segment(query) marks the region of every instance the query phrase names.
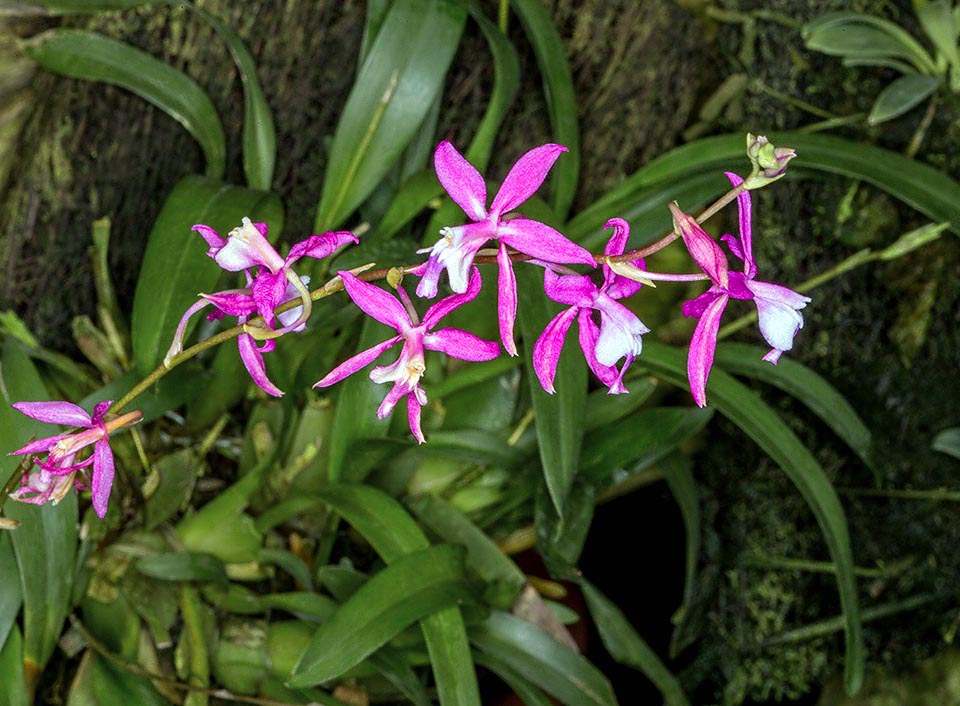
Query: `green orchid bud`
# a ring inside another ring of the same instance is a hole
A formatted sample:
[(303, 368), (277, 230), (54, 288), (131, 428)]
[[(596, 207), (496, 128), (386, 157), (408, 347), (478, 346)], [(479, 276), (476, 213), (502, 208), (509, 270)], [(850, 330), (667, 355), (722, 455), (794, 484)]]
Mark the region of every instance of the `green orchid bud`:
[(761, 188), (781, 178), (786, 172), (788, 162), (796, 156), (796, 152), (791, 148), (776, 147), (764, 136), (754, 136), (748, 132), (747, 139), (747, 155), (751, 162), (753, 168), (751, 173), (744, 182), (744, 188), (749, 190)]

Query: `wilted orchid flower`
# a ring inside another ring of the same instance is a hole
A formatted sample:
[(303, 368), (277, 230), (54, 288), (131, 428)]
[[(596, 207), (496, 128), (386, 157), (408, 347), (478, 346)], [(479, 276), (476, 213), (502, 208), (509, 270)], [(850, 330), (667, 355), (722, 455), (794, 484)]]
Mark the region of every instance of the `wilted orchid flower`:
[(516, 281), (507, 247), (546, 263), (579, 263), (596, 266), (592, 255), (552, 228), (540, 222), (520, 217), (513, 218), (505, 216), (525, 201), (540, 187), (555, 161), (567, 148), (557, 144), (545, 144), (526, 153), (511, 168), (488, 211), (486, 207), (486, 187), (483, 177), (456, 149), (449, 141), (439, 143), (434, 156), (435, 168), (440, 182), (449, 195), (473, 222), (459, 226), (442, 228), (442, 238), (431, 248), (419, 251), (431, 253), (416, 291), (420, 297), (432, 298), (436, 295), (441, 271), (447, 270), (451, 288), (458, 293), (466, 292), (468, 275), (477, 252), (489, 239), (498, 241), (499, 288), (498, 315), (501, 340), (508, 354), (517, 355), (513, 334), (517, 305)]
[[(701, 408), (706, 404), (705, 386), (712, 366), (721, 316), (730, 298), (754, 300), (757, 306), (761, 333), (772, 348), (762, 359), (775, 365), (783, 351), (791, 350), (794, 337), (804, 323), (799, 311), (811, 300), (787, 287), (755, 280), (757, 268), (752, 252), (751, 197), (747, 190), (738, 195), (740, 238), (727, 234), (722, 237), (734, 255), (744, 262), (743, 273), (729, 271), (728, 261), (722, 249), (697, 223), (674, 204), (670, 205), (676, 227), (693, 258), (713, 284), (705, 293), (683, 304), (683, 316), (699, 318), (691, 341), (688, 359), (688, 375), (692, 396)], [(725, 173), (733, 186), (739, 186), (743, 181), (737, 174)]]
[[(307, 286), (310, 278), (298, 276), (291, 266), (302, 257), (321, 259), (330, 255), (342, 245), (360, 242), (351, 232), (331, 232), (311, 236), (293, 246), (286, 258), (282, 258), (266, 238), (267, 227), (266, 223), (252, 223), (249, 218), (243, 218), (241, 226), (231, 231), (225, 240), (210, 226), (199, 224), (194, 226), (210, 247), (206, 253), (227, 271), (244, 271), (247, 288), (200, 295), (202, 299), (186, 311), (179, 324), (173, 342), (164, 359), (165, 365), (181, 351), (188, 320), (198, 311), (212, 303), (217, 310), (208, 316), (211, 321), (227, 315), (238, 317), (238, 323), (245, 324), (254, 314), (262, 316), (267, 327), (272, 329), (278, 318), (281, 325), (276, 334), (304, 330), (312, 303)], [(252, 335), (245, 333), (237, 337), (242, 361), (255, 383), (268, 394), (279, 397), (283, 394), (267, 377), (262, 354), (274, 350), (275, 340), (266, 340), (259, 346)], [(278, 314), (274, 311), (282, 304), (299, 297), (303, 305)]]
[[(545, 274), (545, 292), (551, 300), (572, 306), (556, 316), (546, 327), (534, 346), (533, 357), (534, 368), (544, 390), (552, 394), (554, 390), (553, 381), (566, 334), (575, 316), (578, 322), (580, 344), (589, 367), (608, 388), (611, 395), (629, 392), (622, 383), (623, 376), (634, 359), (642, 350), (641, 336), (650, 331), (634, 313), (615, 300), (631, 296), (641, 288), (640, 283), (617, 274), (605, 263), (602, 268), (604, 280), (599, 287), (588, 276), (572, 275), (558, 275), (548, 269)], [(622, 219), (616, 218), (608, 221), (604, 227), (614, 227), (614, 233), (605, 247), (605, 255), (622, 255), (629, 237), (629, 224)], [(638, 259), (633, 261), (634, 266), (643, 269), (645, 261)], [(593, 310), (600, 313), (600, 326), (593, 320)], [(619, 372), (615, 366), (622, 357), (625, 361)]]
[(430, 307), (419, 322), (409, 297), (401, 287), (397, 287), (403, 303), (375, 285), (364, 282), (348, 272), (339, 272), (347, 293), (359, 308), (378, 321), (395, 329), (398, 335), (359, 353), (341, 364), (316, 383), (314, 387), (327, 387), (362, 369), (398, 342), (403, 341), (403, 347), (397, 361), (391, 365), (376, 367), (369, 375), (375, 383), (395, 383), (376, 412), (379, 419), (388, 416), (402, 397), (407, 396), (409, 427), (420, 444), (425, 442), (420, 423), (421, 407), (427, 403), (426, 393), (420, 385), (420, 380), (425, 371), (424, 350), (435, 350), (463, 360), (484, 361), (496, 358), (500, 350), (497, 343), (483, 340), (465, 331), (449, 328), (432, 331), (442, 318), (460, 306), (474, 299), (480, 291), (481, 279), (478, 270), (474, 268), (464, 293), (448, 296)]
[[(105, 516), (114, 477), (114, 462), (109, 440), (109, 433), (138, 422), (143, 416), (139, 411), (130, 412), (110, 420), (105, 420), (104, 416), (113, 401), (105, 401), (96, 405), (92, 415), (88, 415), (81, 407), (68, 402), (21, 402), (11, 405), (23, 414), (43, 422), (82, 428), (82, 431), (44, 438), (30, 443), (9, 455), (21, 455), (47, 452), (47, 459), (34, 461), (38, 468), (22, 478), (22, 486), (10, 495), (13, 499), (39, 505), (52, 501), (57, 504), (74, 484), (81, 488), (86, 487), (75, 474), (91, 466), (90, 483), (94, 510), (101, 519)], [(87, 458), (76, 462), (76, 455), (90, 444), (95, 448)]]

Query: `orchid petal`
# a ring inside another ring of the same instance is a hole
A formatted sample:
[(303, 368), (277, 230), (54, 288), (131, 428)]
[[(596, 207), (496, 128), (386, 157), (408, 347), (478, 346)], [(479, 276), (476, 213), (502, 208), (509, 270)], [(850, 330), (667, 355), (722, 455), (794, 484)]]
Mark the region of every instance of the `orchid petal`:
[(457, 308), (475, 299), (480, 291), (482, 284), (481, 277), (478, 268), (474, 268), (465, 292), (448, 296), (428, 308), (423, 317), (421, 325), (425, 330), (430, 330), (443, 318)]
[(593, 256), (589, 251), (574, 243), (553, 228), (537, 221), (520, 218), (504, 222), (498, 228), (498, 237), (500, 241), (520, 252), (541, 260), (554, 263), (572, 263), (585, 264), (595, 267), (596, 263)]
[(424, 348), (442, 352), (452, 357), (469, 361), (486, 361), (495, 358), (499, 355), (499, 345), (495, 342), (488, 341), (480, 338), (471, 333), (458, 329), (444, 328), (424, 336), (423, 342)]
[(336, 231), (317, 235), (313, 235), (293, 245), (284, 263), (288, 265), (305, 256), (317, 259), (321, 259), (329, 256), (339, 248), (349, 243), (358, 244), (360, 239), (349, 231)]
[(363, 281), (347, 271), (342, 271), (338, 273), (343, 281), (345, 290), (357, 306), (368, 315), (378, 321), (399, 331), (409, 330), (411, 324), (409, 315), (399, 300), (377, 286)]
[(597, 344), (601, 334), (601, 330), (594, 321), (590, 310), (581, 310), (578, 317), (578, 337), (581, 349), (589, 368), (599, 380), (610, 388), (610, 394), (620, 394), (612, 391), (618, 375), (615, 367), (605, 365), (599, 362), (596, 354)]
[(753, 280), (750, 280), (744, 283), (748, 289), (753, 293), (756, 298), (761, 298), (777, 302), (794, 309), (803, 309), (812, 299), (784, 286), (771, 283)]
[(742, 261), (744, 261), (744, 252), (739, 238), (730, 234), (724, 234), (721, 239), (735, 256)]
[[(606, 265), (603, 266), (605, 282), (600, 291), (613, 299), (623, 299), (635, 295), (644, 285), (640, 282), (618, 274)], [(641, 257), (631, 262), (634, 266), (641, 270), (645, 270), (645, 262)]]
[(274, 273), (282, 269), (284, 264), (283, 260), (266, 238), (267, 229), (265, 224), (261, 223), (252, 224), (248, 218), (244, 218), (241, 226), (232, 230), (229, 235), (224, 246), (218, 250), (214, 256), (215, 261), (224, 269), (228, 271), (240, 271), (255, 266), (264, 266)]
[(486, 186), (482, 176), (456, 149), (449, 141), (442, 141), (436, 149), (434, 156), (434, 166), (440, 183), (454, 202), (458, 204), (472, 221), (479, 221), (486, 218)]
[(682, 237), (691, 256), (703, 272), (708, 275), (713, 282), (721, 287), (726, 287), (728, 283), (728, 272), (729, 268), (726, 256), (720, 247), (699, 225), (695, 219), (681, 211), (674, 203), (670, 203), (670, 209), (674, 218), (675, 227)]
[(55, 446), (57, 442), (72, 435), (68, 433), (58, 435), (44, 438), (34, 441), (15, 451), (7, 454), (11, 456), (16, 455), (23, 455), (35, 453), (46, 452)]
[(212, 258), (216, 252), (227, 243), (212, 227), (202, 224), (195, 224), (191, 229), (199, 233), (204, 239), (210, 247), (208, 253)]
[(249, 316), (257, 311), (256, 303), (252, 295), (241, 292), (218, 292), (211, 294), (199, 294), (203, 299), (212, 304), (224, 314), (231, 316)]
[(105, 438), (95, 444), (93, 453), (92, 492), (92, 505), (99, 518), (103, 519), (106, 515), (108, 502), (113, 484), (115, 472), (113, 455), (108, 440)]
[(266, 324), (272, 327), (275, 320), (275, 309), (284, 300), (287, 289), (286, 269), (282, 268), (275, 274), (261, 270), (251, 286), (252, 297), (256, 305), (258, 313), (263, 317)]
[(642, 353), (642, 335), (650, 331), (634, 313), (619, 303), (608, 298), (600, 299), (601, 306), (597, 307), (601, 315), (600, 333), (596, 346), (596, 355), (600, 365), (613, 366), (620, 358), (627, 357), (634, 358)]
[(102, 423), (104, 416), (113, 403), (113, 400), (106, 400), (96, 404), (91, 415), (91, 423), (95, 425)]
[(13, 408), (32, 418), (46, 423), (59, 424), (76, 427), (90, 427), (92, 423), (91, 417), (79, 406), (70, 402), (58, 401), (51, 402), (19, 402), (12, 404)]
[(706, 385), (713, 362), (720, 320), (729, 298), (725, 294), (719, 296), (707, 306), (698, 322), (692, 337), (689, 350), (687, 369), (691, 393), (696, 404), (701, 407), (706, 406)]
[(555, 394), (553, 383), (556, 375), (556, 371), (566, 335), (578, 311), (578, 307), (570, 307), (557, 315), (549, 322), (534, 345), (533, 354), (533, 363), (534, 369), (543, 389), (550, 394)]
[(422, 431), (421, 424), (421, 405), (416, 394), (409, 394), (407, 399), (408, 417), (409, 426), (412, 433), (417, 440), (419, 444), (425, 443), (425, 438)]
[(416, 293), (419, 297), (431, 299), (437, 295), (438, 289), (439, 278), (444, 268), (438, 255), (431, 255), (427, 262), (420, 267), (423, 269), (420, 280), (416, 289)]
[(784, 351), (774, 348), (772, 348), (769, 352), (762, 357), (763, 361), (776, 365)]
[(389, 390), (383, 401), (377, 410), (377, 418), (382, 419), (390, 415), (399, 400), (404, 396), (413, 391), (407, 386), (398, 382)]
[[(740, 236), (739, 243), (742, 252), (737, 256), (744, 261), (744, 273), (748, 278), (752, 278), (756, 275), (757, 269), (752, 250), (752, 202), (749, 190), (743, 190), (737, 195), (738, 203), (739, 222)], [(733, 187), (738, 187), (744, 180), (736, 174), (731, 172), (724, 172)]]
[(589, 276), (577, 275), (558, 275), (548, 268), (544, 275), (544, 290), (548, 298), (556, 302), (573, 306), (590, 307), (599, 291)]
[(517, 356), (518, 354), (514, 337), (514, 330), (518, 303), (516, 278), (506, 246), (501, 244), (498, 254), (498, 322), (501, 339), (505, 352), (510, 356)]
[(244, 365), (256, 385), (268, 394), (275, 397), (282, 397), (284, 393), (271, 382), (267, 376), (263, 357), (261, 351), (257, 348), (255, 340), (248, 334), (241, 334), (237, 339), (241, 358)]
[(767, 343), (773, 348), (780, 351), (789, 351), (793, 346), (793, 340), (803, 325), (803, 318), (797, 309), (805, 306), (806, 300), (798, 307), (791, 306), (789, 302), (796, 301), (797, 297), (804, 299), (788, 288), (766, 283), (750, 282), (751, 286), (758, 284), (764, 285), (763, 291), (781, 290), (785, 293), (780, 296), (756, 296), (754, 300), (758, 309), (758, 321), (761, 332)]
[(604, 225), (604, 229), (610, 228), (614, 228), (614, 233), (608, 241), (604, 249), (604, 254), (610, 256), (618, 256), (624, 253), (630, 234), (629, 222), (621, 218), (614, 218), (607, 221)]
[(568, 151), (565, 146), (549, 143), (529, 151), (519, 158), (505, 178), (491, 206), (489, 213), (497, 217), (512, 210), (525, 201), (539, 189), (553, 165), (561, 154)]
[(682, 307), (682, 313), (685, 318), (700, 318), (708, 307), (719, 297), (724, 296), (723, 292), (714, 286), (692, 300), (685, 301)]
[(323, 378), (313, 385), (315, 387), (327, 387), (339, 381), (360, 370), (376, 360), (380, 355), (401, 340), (401, 336), (396, 336), (361, 352), (348, 359), (335, 368)]

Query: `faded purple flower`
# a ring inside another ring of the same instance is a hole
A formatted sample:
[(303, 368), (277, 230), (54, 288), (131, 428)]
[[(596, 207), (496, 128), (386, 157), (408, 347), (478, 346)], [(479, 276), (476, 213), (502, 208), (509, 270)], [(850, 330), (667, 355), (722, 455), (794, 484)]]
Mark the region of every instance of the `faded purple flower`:
[[(114, 462), (109, 440), (109, 433), (138, 422), (143, 416), (139, 411), (130, 412), (108, 421), (103, 418), (113, 401), (105, 401), (96, 405), (91, 417), (80, 406), (67, 402), (19, 402), (11, 406), (25, 415), (46, 423), (67, 425), (84, 429), (74, 433), (61, 434), (32, 442), (8, 455), (21, 455), (48, 452), (45, 460), (33, 460), (38, 468), (23, 477), (21, 487), (9, 495), (16, 500), (40, 505), (52, 501), (57, 504), (73, 485), (83, 489), (87, 484), (78, 479), (76, 474), (86, 468), (91, 468), (89, 485), (92, 491), (92, 501), (95, 512), (102, 519), (105, 515), (114, 477)], [(77, 461), (78, 452), (91, 445), (94, 449), (85, 459)]]
[[(747, 190), (738, 195), (740, 239), (727, 233), (722, 238), (732, 253), (744, 263), (743, 272), (731, 272), (724, 251), (697, 223), (674, 204), (670, 205), (676, 227), (694, 260), (713, 283), (707, 291), (683, 305), (683, 315), (699, 319), (691, 340), (688, 362), (688, 375), (692, 396), (701, 408), (706, 404), (706, 384), (712, 366), (721, 316), (730, 298), (755, 301), (758, 310), (760, 331), (772, 349), (762, 359), (775, 365), (781, 354), (792, 348), (794, 337), (804, 324), (800, 311), (811, 299), (784, 286), (754, 280), (757, 270), (752, 251), (751, 198)], [(733, 186), (739, 186), (743, 181), (737, 174), (725, 173)]]
[(469, 361), (484, 361), (496, 358), (500, 350), (497, 343), (484, 340), (459, 329), (445, 328), (432, 331), (442, 318), (460, 306), (474, 299), (480, 291), (481, 279), (478, 270), (474, 268), (464, 293), (448, 296), (430, 307), (419, 322), (411, 301), (402, 288), (397, 288), (403, 303), (375, 285), (364, 282), (348, 272), (340, 272), (347, 293), (359, 308), (378, 321), (397, 330), (397, 335), (348, 359), (316, 383), (314, 387), (327, 387), (362, 369), (398, 342), (403, 341), (401, 353), (394, 364), (373, 368), (369, 377), (376, 383), (394, 382), (393, 386), (377, 410), (377, 416), (381, 419), (389, 415), (399, 400), (406, 395), (410, 430), (421, 444), (425, 441), (420, 425), (421, 407), (427, 403), (426, 394), (419, 382), (425, 371), (424, 350), (440, 351), (450, 356)]
[[(173, 342), (164, 359), (165, 365), (182, 350), (183, 339), (189, 319), (199, 310), (211, 304), (217, 308), (207, 319), (214, 320), (227, 316), (236, 316), (241, 325), (256, 315), (262, 316), (266, 327), (273, 329), (277, 319), (281, 325), (274, 335), (304, 330), (312, 305), (308, 289), (309, 278), (298, 276), (291, 266), (302, 257), (323, 259), (345, 244), (360, 242), (351, 232), (331, 232), (311, 236), (293, 246), (286, 258), (282, 258), (266, 238), (267, 227), (266, 223), (252, 223), (249, 218), (243, 218), (241, 226), (231, 231), (225, 239), (209, 226), (198, 224), (192, 228), (201, 234), (210, 247), (206, 253), (224, 269), (230, 271), (243, 271), (247, 288), (199, 295), (203, 298), (186, 311), (177, 329)], [(245, 333), (238, 336), (238, 345), (242, 361), (255, 383), (268, 394), (279, 397), (283, 394), (267, 377), (262, 354), (274, 350), (275, 341), (271, 338), (259, 345), (252, 335)], [(274, 311), (282, 304), (300, 298), (302, 305), (278, 314)]]
[(442, 237), (433, 247), (419, 251), (431, 253), (416, 291), (420, 297), (432, 298), (436, 296), (441, 272), (447, 270), (451, 288), (458, 293), (466, 292), (468, 276), (477, 252), (489, 239), (498, 241), (499, 288), (498, 315), (502, 344), (509, 355), (517, 355), (513, 334), (517, 305), (516, 281), (507, 247), (546, 263), (578, 263), (596, 266), (592, 255), (549, 226), (534, 220), (506, 215), (533, 195), (541, 185), (554, 162), (567, 148), (557, 144), (545, 144), (526, 153), (511, 168), (488, 211), (486, 207), (487, 195), (484, 179), (450, 142), (444, 141), (437, 146), (434, 157), (435, 168), (440, 182), (449, 195), (473, 222), (459, 226), (442, 228)]
[[(555, 392), (553, 384), (560, 355), (567, 332), (576, 316), (578, 320), (580, 345), (590, 369), (609, 389), (610, 394), (628, 393), (622, 382), (623, 376), (634, 359), (642, 350), (642, 335), (650, 331), (636, 315), (616, 300), (631, 296), (641, 288), (640, 283), (617, 274), (608, 265), (603, 264), (603, 285), (596, 285), (589, 276), (573, 275), (559, 275), (548, 269), (545, 274), (545, 292), (550, 299), (571, 306), (555, 317), (546, 327), (534, 346), (533, 355), (534, 368), (544, 390), (551, 394)], [(614, 227), (614, 233), (605, 247), (605, 255), (622, 255), (629, 237), (629, 224), (623, 219), (616, 218), (608, 221), (604, 227)], [(633, 261), (634, 266), (643, 269), (645, 261), (638, 259)], [(599, 328), (593, 317), (594, 310), (600, 314)], [(615, 364), (622, 358), (626, 360), (618, 372)]]

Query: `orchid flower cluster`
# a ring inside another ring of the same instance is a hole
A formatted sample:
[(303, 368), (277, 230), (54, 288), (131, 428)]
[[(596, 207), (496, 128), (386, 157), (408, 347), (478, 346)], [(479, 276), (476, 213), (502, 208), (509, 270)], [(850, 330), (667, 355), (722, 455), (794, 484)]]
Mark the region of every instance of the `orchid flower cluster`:
[[(727, 172), (739, 210), (739, 237), (726, 234), (720, 239), (743, 265), (742, 272), (731, 271), (725, 252), (692, 217), (671, 203), (675, 231), (644, 250), (626, 251), (631, 231), (625, 219), (613, 218), (605, 224), (614, 231), (601, 255), (595, 256), (548, 225), (515, 212), (539, 188), (566, 147), (547, 143), (524, 154), (512, 167), (488, 208), (485, 178), (447, 141), (439, 143), (433, 158), (439, 182), (470, 222), (442, 229), (423, 264), (388, 271), (396, 296), (369, 281), (383, 274), (343, 271), (336, 274), (348, 297), (367, 315), (396, 331), (392, 337), (343, 361), (314, 385), (325, 388), (365, 368), (398, 343), (402, 346), (395, 362), (373, 368), (369, 375), (375, 383), (393, 383), (376, 413), (382, 420), (405, 397), (409, 426), (417, 442), (424, 443), (420, 412), (429, 399), (420, 382), (426, 370), (425, 351), (437, 351), (468, 362), (496, 359), (502, 347), (508, 355), (518, 355), (513, 333), (518, 304), (514, 262), (543, 269), (545, 296), (567, 307), (552, 319), (532, 346), (533, 368), (545, 392), (553, 393), (557, 366), (568, 331), (576, 318), (580, 347), (589, 368), (611, 394), (626, 393), (625, 374), (642, 351), (642, 337), (650, 330), (623, 301), (654, 281), (709, 282), (708, 290), (683, 304), (683, 316), (698, 319), (689, 347), (688, 378), (694, 402), (703, 407), (722, 314), (732, 298), (755, 301), (761, 333), (772, 349), (762, 358), (775, 365), (804, 324), (800, 311), (811, 300), (783, 286), (757, 280), (757, 265), (752, 252), (751, 190), (781, 178), (794, 151), (771, 146), (765, 138), (748, 136), (748, 154), (755, 168), (746, 180)], [(273, 350), (278, 336), (304, 331), (313, 306), (308, 277), (298, 275), (293, 266), (304, 257), (323, 259), (360, 240), (351, 232), (329, 232), (307, 237), (282, 257), (267, 239), (267, 225), (246, 219), (224, 238), (206, 224), (193, 226), (209, 247), (207, 254), (228, 272), (243, 272), (245, 287), (201, 295), (180, 321), (162, 368), (177, 364), (191, 317), (211, 305), (210, 321), (235, 316), (242, 330), (237, 337), (241, 359), (255, 384), (271, 397), (284, 394), (267, 376), (263, 355)], [(92, 488), (94, 510), (103, 518), (114, 475), (109, 433), (140, 421), (139, 411), (106, 418), (112, 402), (98, 403), (92, 415), (67, 402), (24, 402), (13, 407), (38, 420), (82, 429), (32, 442), (13, 453), (29, 457), (46, 451), (10, 497), (34, 503), (58, 502), (73, 485)], [(500, 342), (487, 341), (461, 329), (439, 327), (444, 317), (477, 297), (483, 284), (475, 259), (494, 255), (498, 266), (498, 315)], [(685, 275), (648, 271), (644, 258), (680, 237), (700, 272)], [(400, 281), (403, 274), (419, 277), (415, 292), (420, 298), (436, 299), (444, 270), (452, 293), (433, 304), (422, 315)], [(569, 266), (581, 265), (600, 272), (579, 273)], [(92, 444), (92, 454), (78, 462), (78, 454)]]

